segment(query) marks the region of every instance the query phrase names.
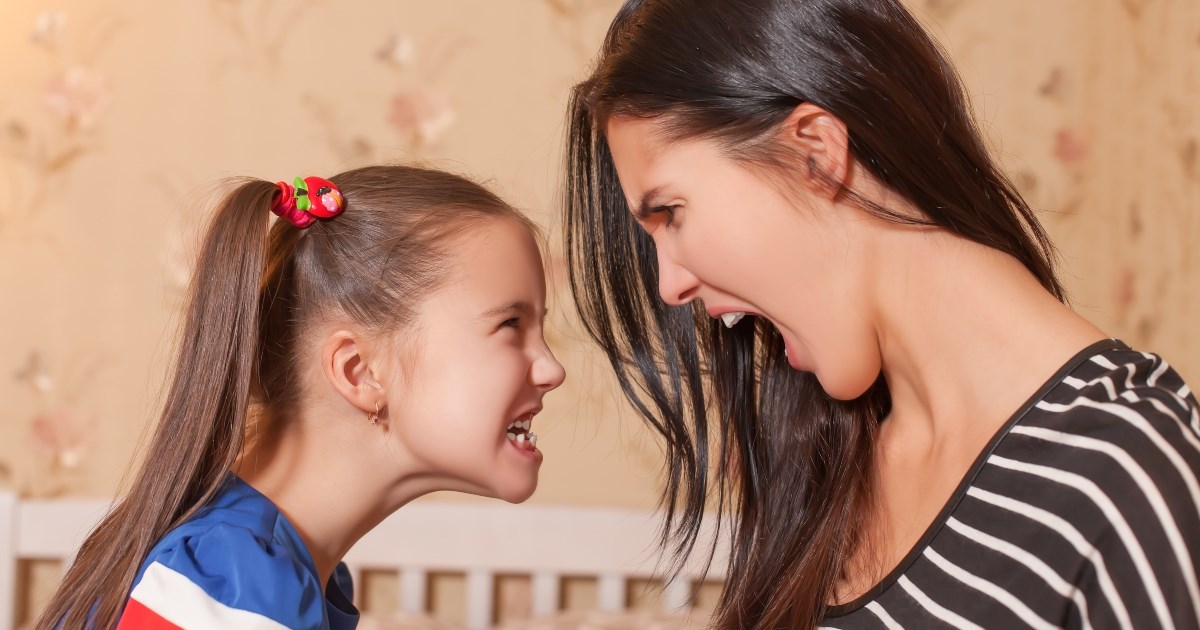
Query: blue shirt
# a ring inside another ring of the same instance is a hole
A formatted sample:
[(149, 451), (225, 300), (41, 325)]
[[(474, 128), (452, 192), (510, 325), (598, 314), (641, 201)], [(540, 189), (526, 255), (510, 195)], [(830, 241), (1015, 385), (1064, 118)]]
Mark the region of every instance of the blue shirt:
[(344, 563), (340, 563), (322, 591), (314, 561), (295, 528), (268, 498), (231, 473), (227, 487), (191, 519), (168, 533), (152, 548), (138, 572), (118, 630), (173, 628), (235, 628), (344, 630), (356, 628), (360, 616), (352, 603), (352, 579)]

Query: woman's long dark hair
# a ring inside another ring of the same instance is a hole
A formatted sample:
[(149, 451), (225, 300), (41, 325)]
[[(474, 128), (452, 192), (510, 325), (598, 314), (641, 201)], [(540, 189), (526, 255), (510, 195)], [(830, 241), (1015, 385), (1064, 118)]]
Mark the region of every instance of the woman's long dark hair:
[(717, 142), (732, 158), (787, 178), (796, 157), (776, 144), (781, 125), (799, 103), (813, 102), (846, 124), (852, 158), (880, 182), (912, 203), (924, 216), (905, 216), (844, 189), (843, 193), (866, 210), (890, 220), (937, 228), (1007, 253), (1023, 263), (1050, 293), (1065, 299), (1053, 268), (1054, 250), (1031, 209), (989, 155), (971, 117), (961, 82), (946, 56), (898, 0), (628, 0), (612, 24), (592, 76), (575, 87), (570, 100), (565, 192), (566, 254), (576, 305), (587, 331), (606, 352), (626, 396), (665, 442), (667, 461), (663, 504), (668, 513), (663, 536), (680, 558), (693, 551), (705, 509), (711, 505), (730, 518), (731, 558), (715, 621), (719, 628), (801, 628), (818, 624), (863, 530), (861, 521), (870, 507), (873, 445), (878, 425), (892, 403), (883, 375), (858, 399), (842, 402), (827, 395), (813, 375), (793, 371), (784, 361), (781, 337), (768, 323), (725, 329), (697, 307), (669, 307), (658, 298), (656, 257), (652, 240), (634, 223), (620, 188), (604, 132), (612, 116), (654, 118), (669, 139), (703, 138)]
[(127, 495), (87, 538), (36, 626), (40, 630), (52, 628), (115, 628), (135, 576), (148, 552), (164, 534), (190, 518), (220, 492), (242, 452), (249, 416), (268, 422), (266, 434), (279, 429), (272, 424), (302, 400), (299, 340), (309, 325), (331, 316), (349, 318), (370, 335), (396, 331), (412, 322), (421, 299), (446, 281), (450, 240), (493, 219), (509, 218), (533, 227), (522, 215), (484, 188), (461, 177), (434, 170), (401, 166), (379, 166), (356, 169), (331, 178), (347, 200), (345, 213), (301, 230), (269, 213), (276, 186), (263, 180), (240, 180), (215, 211), (198, 258), (170, 386), (149, 449)]

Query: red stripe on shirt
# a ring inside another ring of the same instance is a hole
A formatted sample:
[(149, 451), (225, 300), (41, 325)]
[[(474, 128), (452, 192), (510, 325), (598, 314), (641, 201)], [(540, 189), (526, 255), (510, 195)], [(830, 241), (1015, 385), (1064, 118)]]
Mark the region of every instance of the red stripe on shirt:
[(140, 602), (133, 598), (129, 599), (118, 623), (117, 630), (182, 630), (182, 628), (168, 621)]

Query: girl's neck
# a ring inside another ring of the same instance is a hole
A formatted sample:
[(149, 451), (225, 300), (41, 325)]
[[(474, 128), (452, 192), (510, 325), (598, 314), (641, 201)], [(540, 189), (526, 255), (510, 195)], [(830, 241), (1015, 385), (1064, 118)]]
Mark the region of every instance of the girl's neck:
[(276, 425), (286, 427), (251, 448), (240, 461), (235, 471), (244, 481), (269, 498), (296, 529), (312, 557), (323, 588), (346, 552), (364, 535), (402, 505), (429, 491), (419, 479), (398, 480), (404, 467), (402, 455), (387, 451), (387, 438), (363, 417), (358, 419), (360, 426), (354, 425), (355, 418), (325, 417), (320, 419), (300, 417), (274, 420)]

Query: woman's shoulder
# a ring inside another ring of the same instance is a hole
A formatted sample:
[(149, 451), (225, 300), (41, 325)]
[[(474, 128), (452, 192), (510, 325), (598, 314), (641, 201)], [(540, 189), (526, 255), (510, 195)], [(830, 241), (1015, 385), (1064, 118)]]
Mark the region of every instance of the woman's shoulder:
[(1156, 354), (1136, 351), (1121, 344), (1085, 357), (1034, 405), (1022, 425), (1063, 424), (1066, 419), (1075, 420), (1071, 425), (1075, 430), (1087, 433), (1114, 428), (1126, 428), (1144, 433), (1151, 431), (1174, 439), (1178, 436), (1190, 443), (1200, 436), (1200, 407), (1191, 389), (1176, 370), (1162, 357)]
[(211, 627), (281, 628), (286, 627), (307, 627), (320, 622), (324, 613), (322, 588), (294, 545), (276, 535), (278, 512), (271, 507), (218, 501), (163, 537), (148, 554), (135, 580), (123, 619), (131, 615), (162, 619), (177, 624), (179, 620), (212, 620)]
[(997, 450), (1002, 465), (1059, 482), (1108, 493), (1114, 500), (1124, 497), (1139, 503), (1145, 498), (1139, 496), (1151, 487), (1161, 489), (1169, 503), (1172, 496), (1182, 503), (1193, 501), (1200, 486), (1200, 406), (1187, 384), (1165, 359), (1155, 354), (1136, 351), (1120, 344), (1084, 357), (1036, 402), (1010, 430), (1005, 447)]

